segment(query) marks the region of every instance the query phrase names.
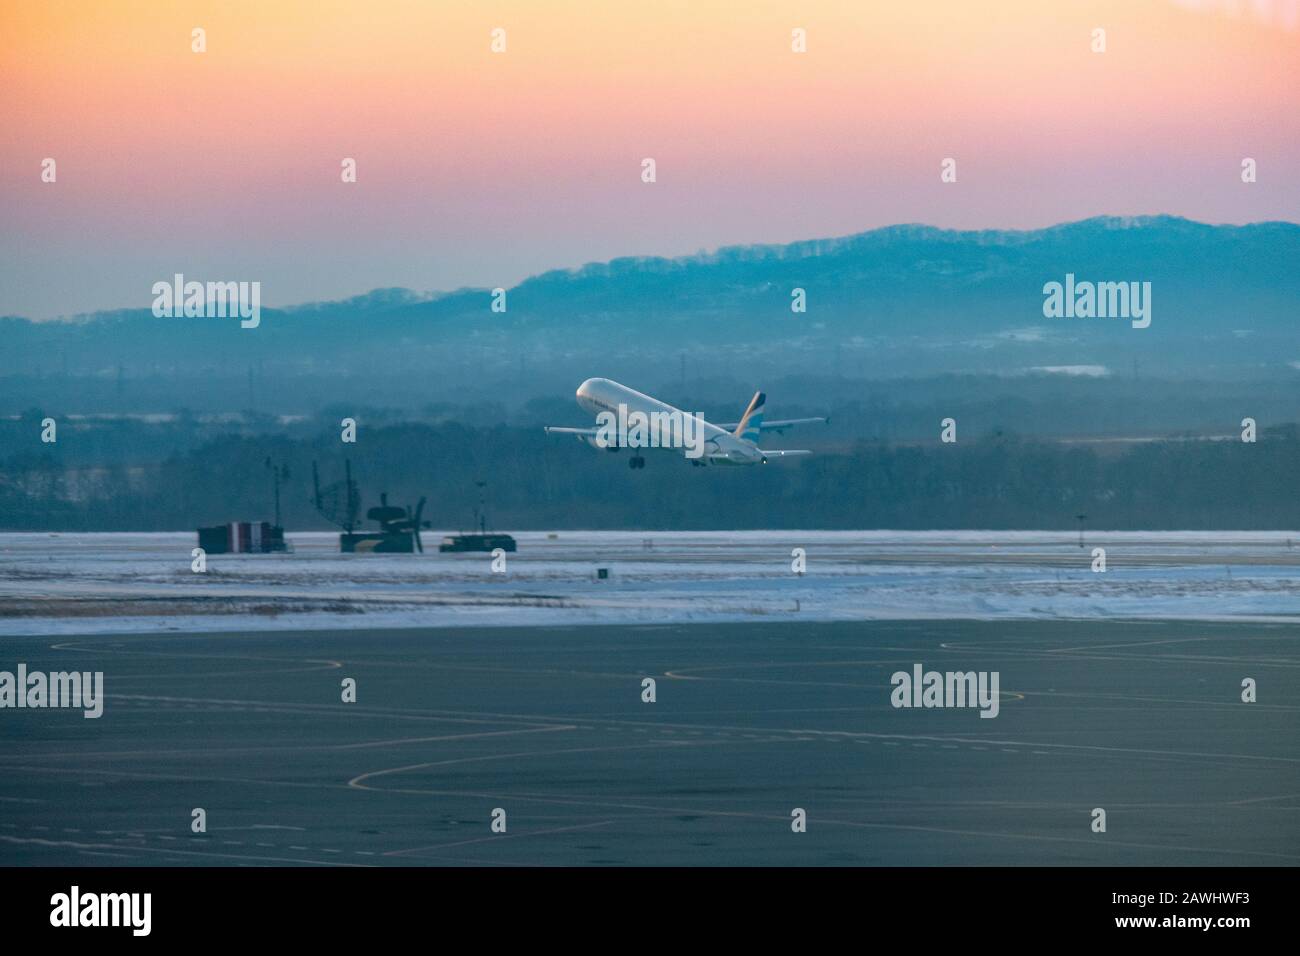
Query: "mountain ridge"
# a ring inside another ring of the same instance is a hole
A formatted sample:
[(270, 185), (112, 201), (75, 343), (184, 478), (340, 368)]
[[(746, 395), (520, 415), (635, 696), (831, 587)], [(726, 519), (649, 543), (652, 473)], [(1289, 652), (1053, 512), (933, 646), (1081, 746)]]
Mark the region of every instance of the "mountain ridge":
[[(697, 266), (719, 265), (737, 262), (795, 261), (818, 258), (889, 242), (940, 241), (946, 243), (967, 242), (980, 246), (1021, 246), (1056, 238), (1161, 228), (1184, 235), (1217, 232), (1222, 235), (1270, 229), (1300, 239), (1300, 224), (1284, 220), (1268, 220), (1239, 224), (1212, 224), (1168, 214), (1136, 215), (1099, 215), (1034, 229), (953, 229), (922, 223), (900, 223), (843, 235), (796, 240), (786, 243), (726, 244), (713, 250), (674, 256), (623, 256), (541, 271), (507, 288), (508, 293), (539, 282), (619, 275), (649, 267), (665, 272)], [(378, 287), (336, 300), (316, 300), (262, 309), (265, 313), (306, 314), (347, 307), (376, 311), (391, 311), (459, 296), (491, 293), (487, 287), (463, 286), (448, 290), (418, 290), (405, 287)], [(0, 321), (17, 320), (36, 324), (83, 322), (149, 313), (150, 309), (126, 307), (34, 320), (18, 315), (0, 315)]]
[[(254, 372), (283, 384), (314, 379), (314, 395), (340, 394), (355, 381), (379, 395), (396, 377), (408, 376), (430, 400), (490, 389), (526, 374), (540, 395), (598, 373), (631, 381), (680, 379), (686, 359), (701, 375), (734, 374), (767, 379), (837, 369), (863, 378), (1012, 373), (1034, 368), (1142, 367), (1146, 374), (1182, 377), (1293, 376), (1300, 368), (1300, 224), (1279, 221), (1217, 226), (1170, 215), (1099, 216), (1036, 230), (947, 230), (916, 224), (895, 225), (835, 238), (780, 244), (732, 246), (681, 257), (626, 257), (533, 275), (506, 290), (506, 312), (494, 312), (492, 291), (473, 287), (438, 293), (386, 287), (341, 300), (263, 309), (259, 328), (244, 329), (231, 318), (154, 317), (148, 307), (102, 312), (67, 320), (0, 319), (0, 365), (12, 380), (38, 374), (125, 379), (165, 374), (182, 394), (196, 382), (249, 402)], [(1065, 319), (1044, 315), (1044, 286), (1073, 274), (1080, 281), (1151, 284), (1151, 327), (1135, 330), (1126, 319)], [(797, 289), (805, 290), (806, 312), (791, 310)], [(10, 405), (33, 390), (12, 384)]]

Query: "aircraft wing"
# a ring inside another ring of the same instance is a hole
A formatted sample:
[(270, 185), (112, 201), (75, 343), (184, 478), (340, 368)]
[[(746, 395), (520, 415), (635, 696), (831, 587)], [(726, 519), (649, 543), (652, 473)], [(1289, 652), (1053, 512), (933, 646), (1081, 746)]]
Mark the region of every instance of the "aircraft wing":
[(810, 450), (760, 450), (760, 453), (766, 458), (774, 458), (789, 457), (806, 456), (814, 453)]
[[(788, 428), (800, 425), (822, 423), (829, 423), (829, 419), (825, 417), (811, 417), (798, 419), (784, 420), (763, 421), (759, 427), (761, 432), (775, 431), (779, 433)], [(717, 425), (728, 432), (733, 432), (738, 426), (738, 422)]]
[(553, 426), (544, 426), (544, 429), (547, 434), (562, 434), (575, 435), (581, 437), (595, 437), (597, 433), (598, 429), (593, 427), (586, 428)]

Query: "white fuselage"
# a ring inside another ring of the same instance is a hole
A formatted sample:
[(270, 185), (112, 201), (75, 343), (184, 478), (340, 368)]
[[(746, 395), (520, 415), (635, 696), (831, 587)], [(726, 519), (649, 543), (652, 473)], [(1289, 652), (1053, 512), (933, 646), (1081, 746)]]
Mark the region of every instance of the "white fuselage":
[[(592, 378), (583, 382), (576, 391), (578, 405), (593, 415), (598, 416), (602, 413), (618, 414), (620, 404), (630, 411), (641, 412), (648, 416), (658, 413), (666, 415), (687, 416), (691, 414), (606, 378)], [(704, 440), (703, 457), (714, 464), (755, 464), (762, 460), (762, 454), (754, 444), (739, 438), (719, 427), (700, 419)], [(667, 436), (656, 435), (656, 444), (670, 448)], [(594, 446), (594, 440), (587, 441)]]

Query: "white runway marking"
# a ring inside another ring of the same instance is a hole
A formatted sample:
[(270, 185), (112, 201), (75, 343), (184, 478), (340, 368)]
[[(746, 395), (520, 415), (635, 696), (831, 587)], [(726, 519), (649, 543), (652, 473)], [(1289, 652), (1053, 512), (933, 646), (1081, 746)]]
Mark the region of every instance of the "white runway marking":
[(612, 825), (614, 821), (608, 820), (597, 822), (532, 831), (510, 832), (448, 843), (386, 852), (383, 856), (394, 857), (414, 854), (434, 850), (443, 850), (454, 847), (489, 842), (493, 842), (523, 837), (530, 837), (597, 828)]

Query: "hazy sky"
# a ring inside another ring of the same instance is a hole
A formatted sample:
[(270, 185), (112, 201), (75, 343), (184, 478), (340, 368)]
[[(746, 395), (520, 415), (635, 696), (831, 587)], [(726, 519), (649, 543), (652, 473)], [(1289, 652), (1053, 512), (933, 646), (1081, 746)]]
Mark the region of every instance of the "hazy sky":
[[(881, 0), (577, 2), (542, 0), (439, 2), (18, 2), (0, 0), (0, 313), (40, 317), (151, 303), (151, 284), (179, 272), (199, 280), (259, 280), (267, 306), (343, 297), (384, 285), (432, 289), (510, 285), (533, 272), (625, 255), (689, 253), (718, 246), (840, 235), (904, 221), (963, 228), (1034, 227), (1100, 214), (1170, 213), (1213, 222), (1300, 219), (1300, 17), (1297, 0)], [(1241, 183), (1242, 158), (1258, 161), (1258, 183)], [(958, 182), (940, 183), (940, 162), (956, 158)], [(657, 160), (657, 183), (640, 181), (644, 157)], [(357, 183), (340, 181), (345, 156), (357, 160)], [(807, 30), (807, 53), (790, 50), (794, 28)], [(190, 50), (194, 27), (206, 29), (207, 52)], [(40, 181), (46, 157), (57, 160), (57, 182)], [(1092, 30), (1106, 30), (1106, 53), (1092, 53)], [(489, 49), (496, 26), (506, 29), (506, 52)]]

